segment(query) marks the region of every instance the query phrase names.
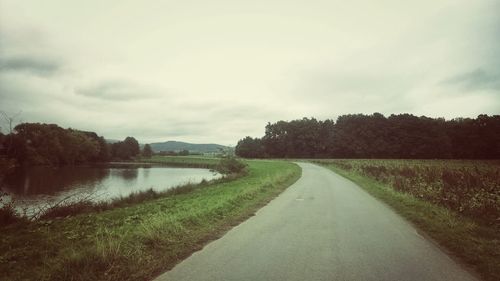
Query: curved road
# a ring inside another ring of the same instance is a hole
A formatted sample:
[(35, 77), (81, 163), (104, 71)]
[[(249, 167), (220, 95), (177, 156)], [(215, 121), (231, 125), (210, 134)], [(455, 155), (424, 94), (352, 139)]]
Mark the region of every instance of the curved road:
[(155, 280), (184, 280), (188, 281), (205, 280), (301, 280), (437, 280), (476, 280), (473, 276), (459, 266), (436, 246), (418, 234), (416, 229), (386, 206), (370, 196), (353, 183), (327, 169), (311, 164), (299, 163), (303, 170), (302, 178), (266, 206), (257, 212), (255, 216), (229, 231), (225, 236), (211, 243)]

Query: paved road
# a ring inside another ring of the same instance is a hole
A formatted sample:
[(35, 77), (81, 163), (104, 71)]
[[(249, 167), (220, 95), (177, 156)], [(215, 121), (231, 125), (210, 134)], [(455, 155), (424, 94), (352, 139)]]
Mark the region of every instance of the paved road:
[(229, 231), (226, 235), (210, 244), (158, 278), (157, 280), (184, 280), (188, 281), (205, 280), (288, 280), (395, 280), (399, 281), (408, 280), (476, 280), (433, 244), (420, 236), (414, 228), (385, 205), (370, 196), (353, 183), (326, 169), (312, 164), (300, 163), (304, 173), (301, 179), (247, 221)]

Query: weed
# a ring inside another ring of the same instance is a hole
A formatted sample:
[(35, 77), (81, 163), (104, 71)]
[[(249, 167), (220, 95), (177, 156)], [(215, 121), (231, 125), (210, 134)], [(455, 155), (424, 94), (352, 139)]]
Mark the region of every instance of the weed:
[(417, 160), (330, 160), (328, 161), (319, 161), (319, 163), (328, 164), (347, 171), (354, 171), (384, 184), (388, 184), (394, 189), (431, 202), (475, 219), (491, 224), (500, 224), (500, 165), (494, 161), (469, 161)]
[[(486, 280), (500, 280), (500, 238), (497, 219), (499, 203), (498, 198), (499, 187), (498, 162), (492, 161), (449, 161), (427, 160), (423, 161), (409, 160), (322, 160), (317, 162), (350, 179), (374, 196), (384, 201), (402, 215), (412, 222), (469, 266), (473, 268)], [(352, 169), (345, 169), (346, 164), (350, 165)]]

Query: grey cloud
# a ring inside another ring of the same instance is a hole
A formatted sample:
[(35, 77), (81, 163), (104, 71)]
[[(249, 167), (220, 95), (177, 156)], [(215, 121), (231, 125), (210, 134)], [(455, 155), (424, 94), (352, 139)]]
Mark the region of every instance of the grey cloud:
[(341, 73), (323, 73), (316, 76), (310, 76), (310, 80), (307, 82), (309, 87), (313, 87), (314, 91), (323, 94), (352, 95), (350, 94), (369, 95), (373, 95), (383, 93), (390, 94), (394, 93), (399, 94), (401, 90), (409, 87), (403, 77), (398, 77), (385, 74), (379, 74), (359, 73), (355, 74)]
[(37, 76), (51, 76), (59, 72), (65, 67), (66, 60), (63, 60), (59, 52), (56, 53), (54, 48), (47, 44), (47, 35), (39, 29), (35, 28), (16, 27), (16, 28), (2, 26), (0, 30), (0, 74), (9, 73), (24, 73)]
[[(165, 117), (157, 120), (144, 120), (140, 123), (128, 124), (125, 126), (106, 126), (106, 137), (110, 138), (121, 139), (129, 135), (135, 136), (139, 141), (144, 142), (162, 141), (174, 139), (195, 139), (205, 135), (207, 141), (213, 138), (214, 126), (209, 125), (205, 122), (198, 122)], [(214, 124), (217, 123), (214, 119)]]
[[(122, 139), (128, 135), (134, 135), (142, 142), (147, 142), (162, 141), (171, 139), (178, 140), (187, 140), (199, 142), (214, 142), (225, 140), (224, 144), (233, 144), (244, 135), (262, 136), (265, 124), (269, 121), (281, 119), (277, 116), (270, 116), (267, 110), (260, 107), (253, 107), (241, 104), (208, 104), (203, 108), (198, 108), (195, 103), (190, 106), (186, 105), (183, 106), (178, 103), (170, 107), (167, 112), (162, 112), (158, 109), (150, 109), (146, 112), (139, 114), (132, 112), (124, 117), (114, 116), (103, 124), (99, 124), (97, 131), (106, 131), (106, 137), (118, 139)], [(254, 114), (244, 117), (231, 115), (235, 112), (240, 112), (240, 111), (249, 113), (251, 110)]]
[(187, 111), (194, 112), (203, 112), (204, 115), (212, 117), (215, 119), (228, 120), (232, 120), (242, 118), (257, 120), (261, 119), (265, 120), (273, 118), (282, 113), (282, 108), (277, 108), (273, 106), (258, 104), (250, 104), (239, 101), (235, 101), (227, 102), (226, 104), (213, 101), (209, 102), (205, 101), (202, 102), (198, 101), (191, 101), (187, 102), (181, 102), (176, 105)]
[(116, 101), (125, 101), (141, 99), (149, 99), (158, 97), (161, 95), (160, 91), (152, 88), (139, 85), (129, 82), (125, 80), (111, 80), (109, 81), (105, 81), (89, 86), (81, 87), (76, 90), (77, 94), (88, 97), (105, 100)]
[[(137, 2), (125, 5), (86, 3), (75, 4), (64, 1), (35, 1), (0, 0), (4, 4), (0, 14), (0, 109), (15, 112), (22, 109), (24, 121), (57, 123), (63, 126), (95, 131), (109, 138), (120, 139), (130, 135), (144, 142), (172, 139), (205, 142), (235, 142), (246, 135), (263, 136), (266, 121), (288, 120), (308, 116), (331, 119), (340, 114), (380, 112), (386, 114), (404, 112), (448, 117), (475, 116), (479, 113), (498, 113), (498, 98), (490, 93), (498, 93), (500, 76), (498, 48), (499, 8), (478, 1), (458, 6), (453, 0), (439, 1), (421, 1), (415, 5), (369, 4), (360, 18), (358, 4), (342, 3), (342, 9), (328, 9), (339, 3), (310, 6), (306, 2), (295, 5), (283, 5), (284, 1), (271, 1), (264, 6), (261, 21), (255, 26), (255, 16), (240, 16), (223, 1), (210, 2), (210, 14), (204, 5), (170, 5), (167, 10)], [(103, 15), (97, 17), (89, 24), (89, 15)], [(471, 70), (466, 74), (456, 70)]]
[(61, 62), (57, 60), (49, 58), (41, 58), (30, 56), (16, 56), (12, 57), (0, 57), (0, 72), (25, 72), (36, 75), (43, 76), (47, 76), (55, 74), (62, 66)]
[(500, 91), (500, 75), (491, 73), (486, 71), (481, 68), (479, 68), (473, 71), (460, 74), (449, 78), (442, 81), (441, 84), (448, 85), (455, 85), (463, 88), (467, 90), (493, 90)]
[(302, 105), (309, 106), (314, 115), (327, 117), (331, 114), (350, 113), (354, 112), (367, 113), (379, 112), (388, 113), (396, 111), (411, 111), (414, 105), (409, 100), (409, 94), (416, 86), (421, 78), (419, 73), (410, 75), (401, 71), (388, 69), (384, 72), (376, 72), (370, 69), (351, 71), (340, 70), (333, 66), (325, 66), (300, 70), (292, 74), (293, 87), (290, 91), (293, 95), (295, 102), (300, 101)]

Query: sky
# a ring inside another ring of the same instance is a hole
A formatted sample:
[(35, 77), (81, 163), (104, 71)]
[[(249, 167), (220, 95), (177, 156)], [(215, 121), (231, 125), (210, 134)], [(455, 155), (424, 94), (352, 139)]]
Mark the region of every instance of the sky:
[(336, 119), (341, 114), (378, 112), (386, 115), (404, 113), (446, 118), (475, 117), (479, 114), (500, 114), (500, 0), (427, 0), (411, 1), (389, 0), (312, 1), (272, 0), (239, 1), (235, 0), (183, 1), (136, 0), (132, 1), (94, 0), (0, 0), (0, 110), (12, 116), (18, 113), (17, 122), (57, 123), (62, 127), (93, 131), (110, 139), (122, 139), (131, 135), (143, 143), (171, 140), (232, 145), (245, 136), (262, 137), (266, 123), (308, 117)]

